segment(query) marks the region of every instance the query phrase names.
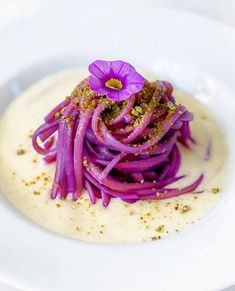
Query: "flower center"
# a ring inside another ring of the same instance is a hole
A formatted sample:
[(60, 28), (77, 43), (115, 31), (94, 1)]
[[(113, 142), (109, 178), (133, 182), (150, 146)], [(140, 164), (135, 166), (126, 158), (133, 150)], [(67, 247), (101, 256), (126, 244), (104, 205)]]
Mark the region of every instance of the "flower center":
[(119, 91), (121, 88), (122, 90), (123, 85), (122, 85), (121, 81), (120, 81), (117, 79), (112, 78), (110, 79), (109, 80), (105, 82), (105, 86), (108, 88), (109, 88)]

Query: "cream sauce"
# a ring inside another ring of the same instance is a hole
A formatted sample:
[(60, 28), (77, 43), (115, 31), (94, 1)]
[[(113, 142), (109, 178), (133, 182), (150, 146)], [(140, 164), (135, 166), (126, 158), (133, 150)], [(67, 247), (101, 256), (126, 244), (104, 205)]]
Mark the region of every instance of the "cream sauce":
[[(43, 118), (49, 111), (53, 107), (73, 90), (77, 83), (87, 76), (88, 72), (83, 69), (74, 69), (61, 72), (46, 78), (31, 87), (13, 101), (3, 116), (0, 123), (0, 189), (12, 203), (25, 215), (35, 222), (52, 231), (72, 238), (91, 242), (104, 243), (127, 243), (140, 242), (159, 239), (171, 234), (178, 233), (182, 230), (199, 221), (216, 203), (219, 199), (226, 175), (227, 147), (222, 133), (210, 112), (201, 104), (194, 99), (181, 92), (175, 92), (176, 99), (194, 113), (195, 118), (191, 126), (193, 136), (197, 142), (190, 150), (181, 147), (183, 158), (179, 175), (185, 173), (188, 177), (178, 182), (172, 186), (183, 187), (195, 180), (202, 173), (206, 174), (200, 189), (205, 192), (184, 195), (179, 197), (160, 201), (141, 201), (134, 204), (128, 204), (113, 198), (108, 208), (103, 207), (101, 201), (92, 206), (86, 193), (76, 202), (68, 200), (51, 200), (50, 191), (56, 164), (45, 165), (42, 160), (42, 156), (38, 155), (31, 146), (31, 140), (32, 132), (43, 122)], [(210, 141), (212, 146), (210, 160), (206, 159)]]

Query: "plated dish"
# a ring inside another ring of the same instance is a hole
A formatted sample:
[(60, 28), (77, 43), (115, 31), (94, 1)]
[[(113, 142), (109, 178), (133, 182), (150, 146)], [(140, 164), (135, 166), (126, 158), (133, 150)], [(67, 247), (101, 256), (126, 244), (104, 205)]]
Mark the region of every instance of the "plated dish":
[[(75, 69), (67, 70), (45, 78), (24, 92), (9, 107), (1, 121), (0, 164), (1, 178), (0, 185), (2, 191), (13, 204), (27, 216), (44, 227), (69, 237), (92, 242), (105, 243), (128, 243), (158, 240), (168, 235), (176, 234), (199, 221), (213, 206), (221, 195), (225, 179), (228, 155), (227, 148), (222, 132), (208, 109), (193, 98), (181, 91), (175, 91), (169, 82), (156, 80), (155, 76), (149, 76), (150, 80), (138, 73), (132, 65), (123, 61), (96, 61), (90, 64), (89, 69)], [(19, 118), (14, 118), (16, 111)], [(45, 123), (39, 126), (43, 119)]]
[[(235, 259), (234, 249), (235, 239), (233, 230), (235, 226), (234, 166), (235, 162), (234, 115), (235, 101), (234, 97), (235, 37), (233, 29), (200, 16), (180, 11), (156, 8), (154, 3), (139, 6), (129, 2), (124, 5), (116, 5), (114, 10), (109, 4), (93, 3), (94, 9), (90, 9), (90, 2), (83, 1), (79, 7), (81, 13), (65, 0), (59, 4), (49, 0), (46, 7), (29, 19), (0, 31), (0, 36), (4, 41), (1, 47), (0, 62), (0, 106), (1, 114), (7, 109), (7, 105), (22, 92), (43, 78), (69, 68), (86, 68), (95, 58), (112, 60), (121, 59), (129, 61), (143, 77), (150, 81), (158, 79), (170, 81), (173, 85), (175, 97), (185, 92), (203, 105), (203, 109), (209, 109), (223, 133), (229, 149), (228, 161), (230, 165), (224, 185), (218, 193), (218, 200), (205, 217), (186, 231), (175, 232), (171, 237), (154, 241), (149, 237), (149, 243), (127, 244), (97, 244), (69, 238), (47, 230), (30, 220), (13, 206), (2, 192), (0, 198), (0, 280), (24, 290), (62, 291), (67, 290), (77, 290), (78, 286), (86, 290), (118, 291), (123, 290), (176, 290), (185, 291), (212, 290), (221, 290), (234, 283), (233, 263)], [(36, 115), (38, 119), (32, 123), (33, 118), (29, 120), (31, 124), (30, 129), (34, 130), (40, 126), (48, 112), (69, 95), (80, 81), (90, 74), (86, 70), (86, 75), (78, 76), (62, 91), (58, 81), (58, 91), (48, 96), (44, 111)], [(178, 101), (194, 114), (194, 120), (190, 122), (192, 134), (197, 120), (197, 115), (185, 101)], [(36, 153), (32, 148), (28, 132), (25, 141), (44, 168), (42, 160), (43, 156)], [(31, 154), (17, 156), (17, 171), (24, 171), (19, 165)], [(100, 205), (102, 210), (108, 210), (119, 200), (113, 198), (108, 207), (104, 208), (100, 199), (95, 205)], [(48, 186), (47, 200), (52, 203), (58, 202), (50, 198), (51, 187)], [(51, 170), (51, 180), (55, 171), (52, 164), (45, 167)], [(70, 21), (63, 22), (65, 10), (70, 17)], [(184, 180), (184, 186), (194, 181), (193, 176), (191, 181)], [(118, 21), (121, 14), (126, 21)], [(36, 202), (42, 199), (42, 195), (38, 195)], [(111, 39), (106, 46), (108, 35)], [(183, 199), (188, 194), (177, 197)], [(152, 78), (145, 72), (151, 72)], [(16, 146), (14, 152), (21, 148)], [(52, 13), (54, 21), (50, 21)], [(109, 25), (103, 20), (108, 19)], [(30, 101), (24, 108), (28, 108)]]

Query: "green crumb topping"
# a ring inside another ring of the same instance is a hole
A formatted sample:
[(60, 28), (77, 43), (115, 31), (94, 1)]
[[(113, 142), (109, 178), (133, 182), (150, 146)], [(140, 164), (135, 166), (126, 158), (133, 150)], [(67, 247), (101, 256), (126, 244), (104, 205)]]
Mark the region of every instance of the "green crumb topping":
[(83, 166), (87, 167), (86, 166), (88, 165), (88, 161), (84, 156), (83, 161)]
[(115, 102), (110, 100), (106, 98), (105, 103), (106, 101), (107, 106), (105, 110), (103, 112), (102, 117), (103, 119), (106, 124), (110, 124), (117, 116), (119, 116), (122, 111), (123, 111), (127, 104), (127, 101)]
[(88, 84), (89, 83), (85, 83), (83, 87), (81, 89), (81, 94), (85, 96), (86, 97), (87, 97), (91, 94), (91, 90)]

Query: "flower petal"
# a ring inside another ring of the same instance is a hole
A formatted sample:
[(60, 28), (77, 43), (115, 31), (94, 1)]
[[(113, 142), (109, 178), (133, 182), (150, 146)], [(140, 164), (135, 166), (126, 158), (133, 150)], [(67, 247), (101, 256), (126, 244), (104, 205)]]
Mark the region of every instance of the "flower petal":
[[(144, 79), (141, 75), (137, 73), (134, 67), (128, 63), (121, 61), (122, 60), (110, 61), (97, 60), (91, 64), (90, 63), (89, 70), (91, 74), (89, 80), (89, 84), (92, 90), (97, 93), (103, 95), (107, 95), (107, 97), (113, 100), (118, 101), (128, 99), (132, 95), (140, 91), (144, 84)], [(121, 82), (122, 86), (119, 88), (112, 88), (106, 85), (110, 79), (116, 79)]]
[(130, 64), (128, 63), (124, 63), (121, 69), (118, 74), (119, 77), (124, 77), (128, 75), (132, 74), (136, 72), (135, 68)]
[(114, 76), (117, 77), (119, 76), (119, 74), (123, 67), (124, 65), (126, 63), (120, 60), (116, 60), (118, 61), (113, 61), (109, 62), (111, 63), (111, 70)]
[(140, 75), (137, 72), (136, 74), (132, 74), (136, 76), (134, 76), (132, 77), (131, 75), (127, 77), (127, 78), (124, 85), (124, 89), (127, 89), (134, 94), (138, 92), (143, 88), (144, 84), (144, 78)]
[(131, 83), (134, 84), (138, 84), (138, 83), (142, 85), (143, 88), (144, 83), (144, 79), (139, 73), (135, 72), (134, 73), (127, 75), (125, 79), (126, 83), (127, 84)]
[(128, 91), (130, 95), (132, 95), (138, 93), (142, 88), (142, 86), (138, 84), (128, 84), (125, 89), (126, 90)]
[(90, 76), (88, 81), (89, 83), (90, 88), (95, 92), (99, 94), (105, 95), (108, 91), (104, 84), (100, 79), (93, 76)]
[(114, 101), (121, 101), (127, 99), (132, 95), (129, 90), (119, 90), (121, 91), (116, 91), (108, 92), (107, 95), (108, 98)]
[(90, 73), (96, 77), (102, 79), (107, 77), (107, 75), (110, 75), (111, 67), (111, 62), (107, 61), (99, 60), (97, 60), (90, 64), (88, 68)]

